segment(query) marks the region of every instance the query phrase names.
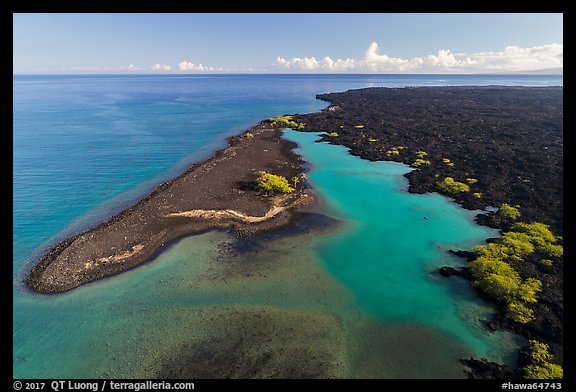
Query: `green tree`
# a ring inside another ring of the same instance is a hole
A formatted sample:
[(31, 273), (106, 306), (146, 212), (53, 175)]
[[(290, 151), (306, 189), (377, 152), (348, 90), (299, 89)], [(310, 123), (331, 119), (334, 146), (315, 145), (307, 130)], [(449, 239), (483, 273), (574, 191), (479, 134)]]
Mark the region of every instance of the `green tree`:
[(259, 176), (257, 180), (258, 186), (257, 184), (258, 189), (263, 191), (277, 193), (289, 193), (294, 191), (294, 188), (290, 187), (288, 181), (285, 177), (278, 175), (271, 174), (264, 171), (260, 171)]
[(541, 281), (535, 278), (528, 278), (522, 282), (519, 286), (516, 295), (516, 297), (524, 302), (529, 303), (537, 303), (537, 294), (542, 291), (542, 285)]
[(520, 216), (519, 205), (512, 206), (506, 203), (503, 203), (500, 207), (498, 213), (498, 215), (502, 216), (502, 217), (514, 220), (518, 219)]
[(525, 324), (530, 322), (530, 321), (534, 320), (534, 311), (526, 306), (526, 305), (520, 302), (512, 302), (507, 305), (507, 311), (506, 316), (511, 319), (521, 324)]
[(537, 250), (542, 254), (549, 257), (562, 257), (563, 255), (563, 246), (561, 245), (546, 243), (544, 243), (540, 245), (537, 245)]
[(512, 302), (515, 298), (522, 280), (511, 276), (501, 275), (490, 273), (477, 280), (475, 283), (479, 288), (491, 296), (503, 302), (507, 303)]
[(511, 228), (512, 231), (524, 233), (528, 235), (533, 238), (539, 238), (546, 242), (555, 243), (557, 239), (554, 234), (550, 231), (549, 226), (543, 223), (537, 222), (528, 223), (520, 222), (516, 222)]
[(505, 232), (500, 241), (502, 245), (508, 248), (508, 254), (518, 260), (522, 260), (522, 257), (526, 256), (533, 253), (535, 248), (531, 241), (531, 237), (524, 233), (510, 232)]
[(456, 181), (451, 177), (446, 177), (442, 181), (437, 183), (438, 188), (445, 193), (450, 194), (454, 194), (464, 192), (468, 192), (470, 189), (468, 185), (464, 183)]
[(552, 354), (549, 351), (549, 346), (545, 343), (534, 340), (529, 340), (530, 361), (531, 363), (522, 369), (524, 372), (524, 377), (530, 379), (563, 379), (563, 370), (561, 366), (550, 362), (553, 358)]
[(532, 379), (563, 379), (563, 371), (562, 367), (556, 364), (552, 363), (546, 363), (541, 365), (529, 365), (524, 368), (524, 372), (525, 378)]
[(294, 175), (291, 179), (294, 185), (294, 188), (296, 188), (297, 184), (299, 181), (299, 177), (295, 176)]

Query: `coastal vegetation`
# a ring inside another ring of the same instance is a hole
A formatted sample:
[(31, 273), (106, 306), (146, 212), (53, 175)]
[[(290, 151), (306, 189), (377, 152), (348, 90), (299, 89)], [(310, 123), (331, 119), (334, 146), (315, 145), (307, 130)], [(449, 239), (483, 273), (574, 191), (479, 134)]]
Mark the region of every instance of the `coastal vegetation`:
[(299, 130), (303, 129), (305, 125), (304, 123), (300, 123), (293, 120), (293, 116), (287, 115), (283, 116), (279, 116), (270, 118), (269, 121), (270, 121), (272, 126), (286, 127), (294, 129)]
[(429, 165), (432, 163), (428, 160), (426, 160), (419, 158), (418, 158), (410, 165), (413, 167), (419, 167), (423, 165)]
[(293, 181), (294, 187), (295, 189), (297, 186), (297, 184), (300, 180), (301, 179), (297, 176), (293, 176), (291, 179), (292, 183)]
[(289, 186), (288, 179), (282, 176), (269, 173), (264, 171), (260, 171), (259, 176), (257, 180), (257, 188), (262, 191), (274, 193), (291, 193), (296, 189)]
[(519, 210), (520, 206), (518, 205), (512, 206), (506, 203), (503, 203), (500, 207), (498, 213), (499, 216), (510, 219), (514, 220), (518, 219), (521, 215)]
[(337, 137), (340, 135), (336, 132), (331, 132), (327, 134), (329, 135), (327, 136), (333, 137)]
[(253, 138), (254, 136), (252, 133), (248, 132), (246, 134), (247, 139), (248, 138)]
[(534, 312), (527, 304), (537, 303), (537, 294), (542, 291), (542, 284), (540, 280), (530, 277), (522, 279), (519, 273), (512, 267), (511, 262), (528, 262), (532, 260), (550, 266), (555, 262), (549, 258), (560, 258), (563, 254), (563, 246), (556, 243), (558, 239), (545, 224), (538, 222), (527, 223), (517, 222), (511, 227), (511, 231), (506, 232), (495, 242), (475, 248), (478, 256), (468, 264), (473, 277), (474, 285), (494, 299), (505, 304), (507, 308), (506, 316), (522, 325), (534, 320)]
[(441, 181), (437, 183), (438, 188), (444, 193), (451, 195), (463, 192), (467, 192), (471, 190), (468, 185), (464, 183), (456, 181), (451, 177), (446, 177)]
[(524, 377), (530, 379), (563, 379), (563, 370), (561, 366), (552, 362), (553, 356), (549, 351), (549, 346), (545, 343), (535, 340), (529, 340), (529, 364), (523, 368)]

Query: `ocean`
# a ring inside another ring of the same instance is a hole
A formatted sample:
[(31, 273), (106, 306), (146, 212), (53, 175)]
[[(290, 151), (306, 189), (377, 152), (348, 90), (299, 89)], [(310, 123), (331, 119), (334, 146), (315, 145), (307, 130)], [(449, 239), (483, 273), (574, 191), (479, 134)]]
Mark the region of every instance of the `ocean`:
[[(125, 208), (152, 190), (154, 186), (184, 171), (189, 164), (206, 158), (225, 145), (225, 138), (271, 116), (319, 111), (327, 105), (314, 95), (357, 88), (450, 85), (492, 85), (543, 86), (563, 84), (561, 76), (429, 75), (17, 75), (13, 77), (13, 377), (22, 378), (152, 377), (177, 349), (193, 339), (206, 339), (207, 314), (253, 312), (263, 308), (334, 319), (346, 343), (331, 350), (340, 350), (347, 361), (342, 376), (387, 378), (463, 377), (457, 358), (472, 355), (510, 363), (520, 342), (510, 335), (484, 332), (480, 319), (490, 316), (491, 306), (477, 298), (466, 283), (437, 278), (432, 272), (436, 266), (462, 263), (445, 255), (450, 246), (472, 247), (495, 233), (473, 223), (473, 213), (462, 209), (439, 195), (412, 195), (405, 192), (405, 166), (392, 163), (372, 163), (348, 155), (343, 147), (314, 143), (314, 134), (286, 133), (287, 137), (300, 143), (301, 154), (312, 163), (310, 183), (326, 202), (325, 213), (343, 222), (343, 227), (309, 238), (278, 238), (244, 258), (254, 260), (255, 277), (229, 274), (226, 248), (233, 240), (224, 233), (214, 232), (182, 239), (142, 267), (59, 295), (47, 296), (30, 293), (21, 282), (33, 259), (64, 237), (83, 230)], [(370, 205), (341, 190), (356, 187), (360, 181), (386, 202)], [(423, 214), (443, 216), (414, 230), (413, 220)], [(386, 219), (376, 220), (370, 211), (393, 204), (395, 209), (379, 211)], [(350, 256), (350, 244), (362, 248), (361, 255)], [(333, 173), (334, 164), (349, 168), (346, 173)]]

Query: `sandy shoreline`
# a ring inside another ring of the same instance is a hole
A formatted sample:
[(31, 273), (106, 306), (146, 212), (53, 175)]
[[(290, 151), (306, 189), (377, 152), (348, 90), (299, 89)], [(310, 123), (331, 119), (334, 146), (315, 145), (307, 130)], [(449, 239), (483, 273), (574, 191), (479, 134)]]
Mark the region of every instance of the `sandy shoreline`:
[[(281, 130), (270, 126), (269, 122), (265, 121), (240, 135), (228, 138), (228, 147), (218, 151), (209, 159), (192, 165), (185, 173), (158, 186), (148, 195), (132, 206), (113, 216), (105, 222), (79, 234), (66, 238), (46, 252), (31, 270), (25, 280), (28, 287), (39, 293), (57, 293), (69, 290), (86, 283), (123, 272), (147, 261), (168, 243), (186, 235), (194, 234), (217, 228), (229, 230), (243, 236), (277, 228), (289, 223), (292, 217), (291, 210), (297, 206), (310, 203), (313, 197), (298, 186), (297, 190), (289, 195), (268, 196), (254, 190), (255, 181), (260, 170), (269, 171), (289, 178), (302, 172), (302, 162), (292, 150), (296, 145), (281, 138)], [(246, 137), (246, 132), (250, 132), (254, 137)]]

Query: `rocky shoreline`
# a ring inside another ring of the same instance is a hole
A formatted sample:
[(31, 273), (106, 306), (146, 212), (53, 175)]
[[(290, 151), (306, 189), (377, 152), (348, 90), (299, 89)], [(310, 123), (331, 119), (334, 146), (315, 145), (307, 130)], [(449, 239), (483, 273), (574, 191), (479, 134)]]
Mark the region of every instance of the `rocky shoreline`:
[[(406, 175), (411, 193), (439, 192), (448, 195), (457, 203), (470, 210), (498, 207), (504, 203), (519, 206), (521, 213), (518, 222), (545, 222), (561, 239), (563, 227), (563, 87), (540, 87), (467, 86), (453, 87), (370, 88), (318, 95), (317, 98), (331, 103), (323, 112), (294, 116), (294, 120), (305, 125), (300, 131), (325, 132), (321, 141), (348, 147), (351, 154), (373, 161), (390, 160), (411, 165), (417, 169)], [(543, 287), (535, 308), (535, 320), (522, 325), (504, 317), (505, 305), (496, 303), (500, 311), (494, 320), (484, 320), (488, 328), (512, 330), (528, 339), (536, 339), (549, 345), (555, 360), (562, 365), (563, 357), (563, 259), (548, 267), (525, 261), (511, 262), (523, 279), (534, 278), (541, 281)], [(524, 364), (520, 354), (516, 370), (482, 360), (464, 360), (469, 378), (500, 378), (521, 377), (519, 370)], [(476, 223), (506, 231), (510, 229), (512, 222), (492, 211), (477, 215)], [(465, 192), (447, 192), (437, 184), (447, 176), (470, 188)], [(472, 275), (467, 267), (459, 269), (444, 267), (438, 272), (447, 277), (455, 275), (470, 280)], [(475, 252), (457, 250), (451, 252), (470, 261), (476, 257)], [(493, 301), (478, 289), (480, 297)]]
[(295, 192), (282, 196), (267, 195), (255, 189), (259, 170), (269, 171), (289, 178), (303, 172), (299, 156), (292, 152), (294, 143), (281, 139), (281, 130), (266, 121), (239, 135), (228, 138), (228, 147), (219, 151), (210, 159), (193, 165), (182, 175), (161, 184), (147, 196), (132, 206), (93, 228), (65, 239), (47, 251), (32, 268), (25, 280), (28, 287), (37, 293), (57, 293), (66, 291), (87, 283), (123, 272), (147, 261), (170, 242), (187, 235), (205, 232), (212, 229), (229, 230), (240, 236), (247, 236), (290, 224), (294, 207), (312, 202), (312, 196), (300, 185)]

